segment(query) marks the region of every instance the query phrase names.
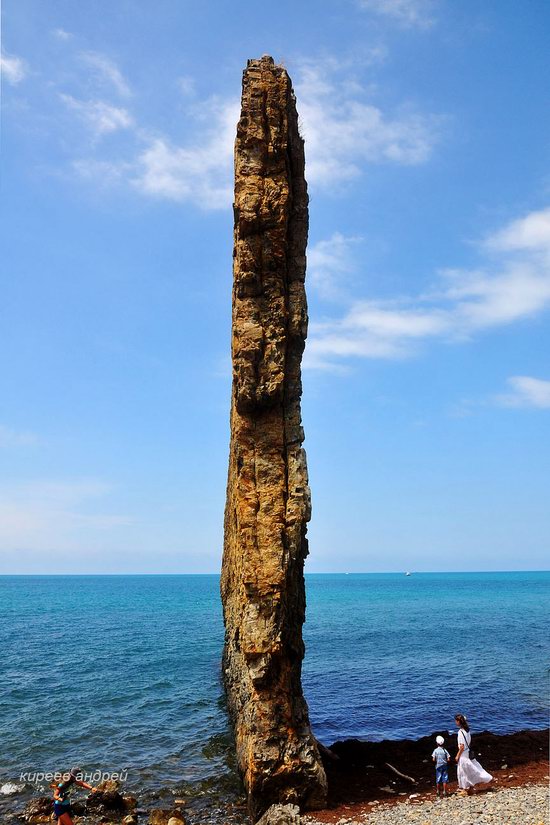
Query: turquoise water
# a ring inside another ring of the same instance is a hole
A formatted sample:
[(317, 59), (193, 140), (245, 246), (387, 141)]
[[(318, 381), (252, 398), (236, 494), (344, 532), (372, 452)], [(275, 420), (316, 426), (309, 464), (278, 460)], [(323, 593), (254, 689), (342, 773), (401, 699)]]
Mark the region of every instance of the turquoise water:
[[(20, 772), (53, 771), (78, 762), (84, 769), (128, 770), (128, 788), (151, 795), (231, 793), (236, 784), (220, 680), (220, 659), (223, 635), (217, 576), (166, 576), (0, 577), (0, 641), (2, 652), (0, 707), (2, 754), (0, 785), (17, 792), (4, 798), (2, 811), (36, 789), (20, 781)], [(550, 593), (550, 573), (491, 573), (483, 574), (367, 574), (307, 576), (308, 613), (304, 632), (307, 648), (303, 680), (315, 734), (326, 744), (348, 737), (389, 738), (416, 737), (452, 726), (455, 711), (466, 712), (475, 730), (505, 732), (547, 725)]]

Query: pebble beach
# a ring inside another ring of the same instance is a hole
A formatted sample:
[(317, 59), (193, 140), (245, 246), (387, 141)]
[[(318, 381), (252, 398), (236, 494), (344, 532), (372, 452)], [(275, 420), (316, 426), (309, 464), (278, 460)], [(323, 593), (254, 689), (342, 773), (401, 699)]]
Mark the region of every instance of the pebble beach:
[[(416, 802), (411, 798), (390, 806), (383, 804), (376, 804), (360, 812), (354, 812), (353, 818), (341, 817), (336, 821), (336, 825), (404, 825), (409, 822), (418, 825), (550, 825), (548, 783), (525, 786), (492, 790), (470, 796), (463, 796), (453, 794), (446, 798)], [(303, 818), (307, 825), (324, 825), (312, 815)]]

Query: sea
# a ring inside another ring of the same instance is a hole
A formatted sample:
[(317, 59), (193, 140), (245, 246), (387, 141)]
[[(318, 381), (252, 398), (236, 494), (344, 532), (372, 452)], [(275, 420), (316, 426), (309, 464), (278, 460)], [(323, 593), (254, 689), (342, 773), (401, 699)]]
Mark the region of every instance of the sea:
[[(220, 677), (223, 630), (218, 575), (56, 576), (0, 576), (0, 812), (6, 820), (30, 798), (48, 790), (42, 775), (77, 765), (91, 773), (123, 773), (126, 792), (137, 795), (143, 805), (161, 805), (183, 797), (196, 813), (240, 799), (241, 789), (234, 762), (232, 743)], [(348, 738), (373, 740), (415, 738), (453, 728), (455, 712), (467, 714), (474, 732), (484, 730), (502, 733), (548, 726), (550, 639), (550, 572), (507, 572), (499, 573), (306, 574), (307, 611), (303, 684), (315, 736), (326, 745)]]

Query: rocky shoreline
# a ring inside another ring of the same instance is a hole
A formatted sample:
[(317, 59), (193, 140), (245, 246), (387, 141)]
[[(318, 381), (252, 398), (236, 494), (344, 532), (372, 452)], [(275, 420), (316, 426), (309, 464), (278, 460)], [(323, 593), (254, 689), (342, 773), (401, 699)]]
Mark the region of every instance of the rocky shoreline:
[[(461, 797), (456, 794), (456, 769), (450, 775), (451, 797), (440, 801), (435, 798), (431, 757), (436, 733), (418, 740), (371, 742), (349, 740), (320, 748), (328, 779), (329, 797), (326, 809), (300, 817), (304, 825), (395, 825), (408, 822), (428, 825), (548, 825), (548, 729), (501, 735), (485, 732), (475, 735), (476, 750), (483, 765), (495, 778), (489, 786), (481, 786), (473, 797)], [(206, 805), (204, 799), (200, 810), (194, 809), (192, 799), (175, 798), (170, 806), (144, 807), (139, 798), (125, 794), (118, 782), (109, 781), (100, 785), (101, 791), (73, 804), (75, 825), (223, 825), (244, 825), (249, 822), (244, 798), (227, 803)], [(52, 798), (43, 796), (31, 800), (23, 811), (14, 814), (10, 821), (38, 825), (52, 822)], [(297, 809), (269, 820), (268, 825), (281, 825), (288, 822), (300, 823)], [(456, 750), (455, 737), (446, 735), (446, 746), (453, 755)]]

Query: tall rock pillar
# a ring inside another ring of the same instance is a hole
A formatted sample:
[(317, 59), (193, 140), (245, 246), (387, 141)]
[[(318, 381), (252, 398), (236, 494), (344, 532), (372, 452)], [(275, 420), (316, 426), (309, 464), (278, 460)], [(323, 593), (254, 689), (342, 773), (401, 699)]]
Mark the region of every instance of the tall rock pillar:
[(275, 802), (299, 804), (303, 810), (323, 807), (326, 799), (326, 778), (309, 722), (308, 711), (301, 687), (301, 667), (304, 654), (302, 627), (305, 617), (304, 560), (307, 554), (306, 524), (310, 517), (310, 496), (301, 422), (301, 360), (307, 332), (307, 306), (304, 286), (308, 221), (308, 198), (304, 170), (304, 151), (291, 82), (286, 70), (266, 56), (249, 62), (243, 76), (242, 105), (235, 146), (234, 267), (232, 330), (233, 384), (231, 414), (231, 436), (221, 588), (226, 631), (223, 670), (229, 708), (234, 727), (238, 762), (254, 819)]

